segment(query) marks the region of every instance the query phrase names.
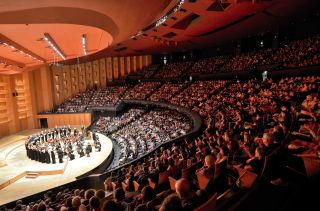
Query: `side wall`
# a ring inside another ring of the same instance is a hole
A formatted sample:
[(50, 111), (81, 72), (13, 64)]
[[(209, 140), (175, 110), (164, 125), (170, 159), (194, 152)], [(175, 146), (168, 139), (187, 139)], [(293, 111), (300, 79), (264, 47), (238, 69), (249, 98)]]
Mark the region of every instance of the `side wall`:
[(150, 54), (141, 56), (109, 57), (77, 65), (51, 66), (47, 65), (36, 67), (32, 70), (17, 74), (8, 75), (0, 74), (0, 138), (23, 130), (36, 128), (40, 127), (40, 118), (48, 118), (48, 127), (53, 127), (57, 125), (66, 125), (70, 124), (81, 125), (89, 125), (91, 121), (91, 114), (74, 114), (70, 115), (62, 114), (54, 116), (47, 115), (45, 116), (36, 114), (54, 109), (54, 107), (59, 105), (68, 99), (85, 90), (94, 87), (92, 86), (105, 87), (110, 82), (128, 74), (151, 64), (152, 62)]

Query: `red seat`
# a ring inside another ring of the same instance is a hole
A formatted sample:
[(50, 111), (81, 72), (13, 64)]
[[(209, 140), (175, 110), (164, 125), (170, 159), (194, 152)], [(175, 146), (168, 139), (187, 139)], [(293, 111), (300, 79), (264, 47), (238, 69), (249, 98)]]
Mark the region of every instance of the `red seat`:
[(201, 190), (205, 190), (210, 180), (211, 179), (209, 179), (201, 174), (202, 173), (198, 172), (196, 173), (197, 177), (200, 191)]
[(196, 211), (214, 211), (216, 207), (217, 201), (217, 193), (215, 193), (209, 200), (199, 207), (193, 210)]
[(175, 187), (176, 181), (175, 179), (169, 176), (170, 189), (174, 191), (175, 191)]

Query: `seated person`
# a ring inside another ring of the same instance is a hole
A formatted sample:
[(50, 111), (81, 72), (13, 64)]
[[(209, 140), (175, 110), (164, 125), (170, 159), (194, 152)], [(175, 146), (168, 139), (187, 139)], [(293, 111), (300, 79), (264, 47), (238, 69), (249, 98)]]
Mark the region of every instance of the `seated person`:
[(163, 201), (159, 210), (160, 211), (175, 211), (182, 210), (182, 207), (180, 198), (175, 194), (170, 194), (172, 195), (167, 196), (164, 201)]
[(178, 180), (175, 185), (176, 192), (181, 201), (182, 206), (184, 210), (192, 210), (199, 206), (200, 206), (200, 200), (192, 188), (190, 183), (187, 179), (183, 178), (179, 180)]
[(264, 159), (265, 155), (263, 147), (257, 147), (255, 151), (255, 155), (246, 161), (246, 166), (245, 164), (244, 169), (254, 172), (258, 174), (261, 174), (263, 167), (264, 163)]
[(144, 206), (143, 205), (154, 199), (156, 196), (156, 194), (154, 190), (149, 186), (145, 186), (142, 190), (140, 195), (137, 196), (135, 200), (130, 204), (135, 207), (135, 211), (143, 210)]
[(122, 209), (123, 210), (129, 210), (130, 208), (129, 204), (126, 202), (125, 201), (125, 193), (123, 189), (121, 188), (117, 188), (115, 191), (114, 196), (114, 200)]
[(201, 173), (204, 176), (209, 179), (213, 178), (215, 169), (215, 160), (213, 156), (211, 155), (207, 155), (205, 158), (204, 165), (203, 167), (197, 170), (197, 172)]

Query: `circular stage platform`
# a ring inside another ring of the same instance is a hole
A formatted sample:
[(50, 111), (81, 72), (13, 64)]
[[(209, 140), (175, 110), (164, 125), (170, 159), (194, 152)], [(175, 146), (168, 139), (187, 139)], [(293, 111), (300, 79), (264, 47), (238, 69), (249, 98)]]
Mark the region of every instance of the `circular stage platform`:
[(43, 163), (29, 159), (26, 154), (25, 141), (28, 135), (14, 135), (9, 138), (0, 139), (0, 163), (1, 161), (0, 170), (0, 205), (31, 195), (77, 180), (76, 177), (85, 174), (103, 163), (112, 152), (113, 145), (111, 140), (107, 137), (98, 133), (99, 139), (101, 143), (101, 151), (96, 153), (94, 149), (89, 157), (85, 157), (77, 158), (71, 161), (66, 159), (65, 158), (64, 163), (49, 164)]

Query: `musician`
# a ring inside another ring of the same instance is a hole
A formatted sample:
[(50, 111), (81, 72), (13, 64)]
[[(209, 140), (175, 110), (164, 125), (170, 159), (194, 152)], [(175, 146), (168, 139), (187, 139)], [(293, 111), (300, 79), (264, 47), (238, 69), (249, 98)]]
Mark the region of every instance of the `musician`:
[(55, 164), (56, 163), (55, 154), (53, 150), (50, 151), (52, 163)]
[(92, 147), (89, 143), (86, 148), (86, 153), (87, 157), (90, 157), (90, 153), (92, 152)]
[(75, 154), (74, 156), (73, 150), (70, 150), (68, 153), (68, 155), (70, 159), (70, 160), (74, 160), (75, 158)]
[(51, 162), (50, 158), (50, 154), (49, 154), (48, 150), (46, 150), (44, 151), (45, 157), (45, 163), (50, 164)]
[(61, 147), (59, 147), (58, 150), (58, 155), (59, 163), (63, 163), (63, 159), (64, 153)]
[(95, 141), (95, 148), (97, 152), (100, 152), (101, 150), (101, 141), (100, 143), (99, 139)]

